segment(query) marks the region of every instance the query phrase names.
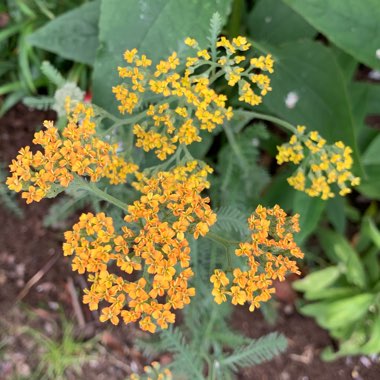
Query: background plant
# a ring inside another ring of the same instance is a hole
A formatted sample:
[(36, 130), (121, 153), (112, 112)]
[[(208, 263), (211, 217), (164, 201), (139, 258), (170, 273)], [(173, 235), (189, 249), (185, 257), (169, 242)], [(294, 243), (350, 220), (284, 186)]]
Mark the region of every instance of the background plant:
[(56, 55), (48, 53), (31, 45), (29, 36), (47, 22), (54, 20), (60, 15), (78, 6), (78, 1), (59, 2), (48, 0), (33, 0), (29, 1), (21, 0), (10, 0), (3, 2), (0, 6), (0, 11), (2, 22), (0, 33), (0, 93), (3, 97), (0, 109), (1, 116), (14, 105), (30, 94), (51, 92), (51, 87), (49, 83), (41, 72), (40, 67), (43, 61), (48, 59), (64, 71), (71, 81), (81, 81), (82, 86), (87, 90), (87, 71), (83, 64), (69, 62)]

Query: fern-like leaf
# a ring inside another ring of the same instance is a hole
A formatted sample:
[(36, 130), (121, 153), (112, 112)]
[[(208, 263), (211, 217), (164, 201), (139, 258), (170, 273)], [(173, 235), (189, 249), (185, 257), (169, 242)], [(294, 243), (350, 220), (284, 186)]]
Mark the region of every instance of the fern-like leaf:
[(192, 376), (188, 378), (203, 380), (202, 369), (202, 360), (198, 354), (197, 356), (197, 351), (192, 350), (186, 342), (185, 338), (180, 328), (171, 327), (167, 330), (162, 330), (161, 337), (163, 346), (166, 346), (168, 351), (174, 353), (173, 371), (183, 374), (190, 375)]
[(242, 211), (237, 208), (230, 206), (222, 206), (216, 211), (217, 215), (217, 223), (213, 226), (216, 230), (220, 230), (224, 232), (235, 232), (242, 235), (246, 234), (243, 232), (247, 230), (247, 216)]
[(62, 87), (66, 82), (66, 81), (59, 71), (48, 61), (43, 61), (41, 68), (42, 73), (54, 84), (58, 87)]
[(220, 360), (220, 364), (235, 372), (245, 367), (257, 365), (265, 361), (268, 361), (286, 350), (287, 346), (287, 340), (283, 335), (276, 333), (272, 333), (253, 341), (250, 344), (241, 346), (233, 351), (230, 355), (226, 355)]
[(220, 14), (216, 11), (212, 16), (210, 20), (210, 36), (208, 39), (210, 42), (211, 46), (215, 46), (217, 41), (217, 39), (222, 30), (223, 25), (223, 21)]
[(54, 102), (54, 98), (47, 96), (41, 96), (37, 97), (27, 97), (23, 98), (23, 103), (27, 106), (33, 109), (43, 110), (47, 110), (50, 109)]
[(260, 154), (258, 146), (260, 138), (264, 138), (262, 127), (254, 125), (244, 130), (241, 134), (236, 136), (236, 143), (239, 149), (240, 155), (245, 158), (242, 162), (230, 145), (226, 144), (220, 151), (218, 159), (217, 171), (221, 174), (213, 185), (214, 188), (220, 190), (212, 192), (212, 198), (220, 204), (227, 204), (237, 206), (257, 203), (259, 197), (262, 190), (269, 181), (269, 176), (263, 166), (259, 164)]

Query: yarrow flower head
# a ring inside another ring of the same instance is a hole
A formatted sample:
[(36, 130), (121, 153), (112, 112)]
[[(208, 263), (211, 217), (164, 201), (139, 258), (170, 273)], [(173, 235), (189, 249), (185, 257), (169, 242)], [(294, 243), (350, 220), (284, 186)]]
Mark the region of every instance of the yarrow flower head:
[[(85, 290), (84, 303), (89, 304), (91, 310), (98, 309), (100, 301), (107, 304), (102, 310), (100, 318), (102, 322), (109, 320), (114, 324), (118, 324), (121, 316), (126, 324), (139, 321), (141, 329), (153, 333), (158, 326), (164, 329), (176, 320), (173, 310), (183, 308), (195, 293), (195, 289), (188, 286), (188, 281), (193, 275), (190, 265), (190, 249), (187, 237), (190, 234), (197, 238), (205, 235), (217, 219), (208, 204), (209, 200), (199, 194), (207, 185), (205, 178), (208, 168), (197, 169), (197, 162), (192, 162), (182, 167), (177, 167), (173, 171), (159, 172), (153, 178), (146, 178), (141, 174), (137, 187), (143, 195), (128, 207), (128, 212), (124, 219), (125, 223), (119, 232), (115, 230), (113, 220), (102, 213), (95, 215), (90, 213), (82, 215), (71, 231), (65, 232), (64, 255), (75, 255), (72, 264), (73, 269), (81, 273), (88, 273), (88, 279), (92, 284), (91, 288)], [(117, 273), (112, 273), (111, 261), (118, 268)]]
[(109, 179), (111, 184), (125, 183), (127, 174), (132, 173), (138, 169), (137, 165), (125, 161), (116, 154), (117, 145), (111, 145), (95, 136), (95, 124), (92, 120), (93, 110), (91, 106), (87, 106), (82, 103), (77, 103), (68, 118), (68, 123), (61, 134), (51, 121), (44, 121), (45, 130), (35, 133), (33, 143), (43, 147), (43, 151), (32, 152), (29, 146), (21, 149), (18, 156), (12, 162), (10, 166), (11, 175), (6, 182), (9, 188), (17, 192), (22, 191), (22, 198), (25, 198), (27, 203), (38, 202), (45, 197), (54, 196), (57, 189), (67, 188), (74, 179), (74, 175), (88, 176), (93, 183), (104, 177)]
[[(173, 52), (166, 60), (162, 60), (153, 67), (152, 62), (146, 55), (138, 53), (137, 49), (127, 50), (124, 54), (124, 59), (128, 65), (118, 68), (119, 76), (124, 79), (124, 83), (113, 87), (113, 91), (120, 104), (119, 109), (121, 113), (133, 113), (145, 100), (145, 93), (150, 99), (153, 94), (161, 96), (162, 100), (156, 104), (151, 104), (146, 112), (146, 117), (144, 121), (133, 126), (133, 131), (137, 139), (136, 145), (147, 151), (154, 150), (158, 158), (162, 160), (176, 151), (178, 143), (188, 145), (192, 143), (201, 141), (200, 131), (204, 130), (211, 132), (218, 126), (231, 119), (233, 115), (231, 107), (227, 107), (227, 96), (216, 92), (212, 87), (213, 82), (222, 74), (231, 86), (238, 84), (239, 88), (240, 100), (255, 106), (261, 102), (262, 98), (270, 89), (270, 80), (266, 75), (260, 74), (258, 70), (273, 72), (273, 59), (269, 56), (251, 59), (248, 68), (242, 67), (246, 58), (242, 55), (234, 55), (239, 52), (243, 52), (249, 49), (250, 45), (244, 37), (237, 37), (230, 42), (223, 36), (217, 43), (218, 53), (214, 58), (207, 49), (201, 49), (197, 41), (191, 38), (186, 38), (185, 43), (196, 51), (195, 55), (187, 57), (185, 64), (186, 68), (183, 74), (179, 73), (181, 61), (177, 53)], [(254, 93), (251, 85), (256, 85), (259, 89), (259, 94)]]
[(335, 196), (331, 186), (336, 183), (339, 189), (339, 194), (343, 196), (351, 192), (350, 185), (353, 186), (360, 184), (360, 178), (354, 176), (351, 171), (353, 163), (352, 155), (352, 149), (340, 141), (332, 145), (327, 145), (326, 140), (321, 137), (317, 131), (312, 131), (305, 135), (305, 126), (298, 126), (297, 131), (291, 138), (289, 142), (278, 147), (277, 161), (280, 165), (285, 162), (291, 162), (295, 164), (300, 165), (293, 176), (288, 178), (288, 183), (296, 189), (304, 192), (312, 197), (320, 197), (325, 200)]
[(173, 378), (171, 371), (167, 368), (162, 368), (159, 362), (152, 362), (149, 366), (145, 366), (144, 369), (144, 373), (143, 375), (133, 374), (129, 377), (129, 380), (172, 380)]
[(251, 232), (251, 241), (239, 243), (239, 248), (235, 250), (235, 255), (245, 259), (245, 264), (236, 268), (229, 274), (219, 269), (215, 270), (210, 280), (213, 284), (213, 289), (212, 293), (216, 302), (220, 304), (230, 298), (233, 305), (250, 303), (250, 311), (260, 307), (261, 303), (269, 300), (274, 292), (273, 280), (284, 281), (287, 273), (293, 273), (300, 274), (296, 262), (293, 258), (303, 258), (303, 253), (294, 241), (293, 233), (299, 232), (299, 215), (289, 216), (277, 205), (270, 209), (258, 205), (254, 213), (248, 219), (248, 226)]

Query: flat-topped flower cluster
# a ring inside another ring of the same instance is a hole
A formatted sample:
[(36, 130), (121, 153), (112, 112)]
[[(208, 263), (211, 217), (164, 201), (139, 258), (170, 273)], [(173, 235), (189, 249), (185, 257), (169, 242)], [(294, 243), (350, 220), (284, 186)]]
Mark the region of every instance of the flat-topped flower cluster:
[(250, 232), (251, 240), (247, 242), (241, 242), (235, 252), (236, 256), (244, 258), (245, 263), (236, 268), (232, 269), (230, 277), (224, 270), (216, 269), (210, 279), (214, 287), (212, 292), (216, 303), (226, 302), (230, 298), (233, 305), (250, 303), (249, 311), (252, 311), (260, 307), (261, 303), (269, 300), (275, 291), (273, 280), (285, 281), (285, 274), (292, 273), (300, 274), (296, 261), (291, 258), (303, 259), (303, 253), (294, 241), (294, 233), (299, 232), (299, 214), (290, 217), (276, 204), (271, 210), (259, 205), (254, 212), (248, 219), (248, 225)]
[(47, 197), (57, 188), (62, 187), (67, 188), (73, 180), (75, 175), (90, 177), (91, 181), (96, 182), (101, 178), (108, 178), (111, 184), (125, 183), (127, 175), (136, 171), (138, 167), (133, 163), (125, 161), (116, 154), (117, 145), (112, 145), (96, 137), (96, 125), (92, 119), (94, 114), (93, 107), (78, 102), (69, 114), (67, 125), (61, 134), (51, 121), (44, 121), (45, 129), (35, 133), (33, 143), (42, 147), (43, 151), (39, 150), (34, 154), (28, 145), (21, 149), (15, 160), (11, 162), (10, 169), (11, 175), (6, 182), (9, 188), (17, 192), (22, 192), (22, 196), (28, 204), (34, 201), (39, 202), (42, 198)]
[[(190, 265), (190, 250), (188, 236), (191, 235), (195, 238), (206, 235), (209, 229), (216, 221), (216, 216), (209, 206), (209, 198), (199, 195), (208, 184), (206, 177), (209, 167), (199, 168), (195, 161), (165, 172), (158, 172), (156, 176), (149, 179), (140, 174), (140, 180), (136, 185), (142, 193), (142, 197), (129, 206), (121, 231), (115, 231), (112, 218), (108, 217), (103, 213), (95, 215), (91, 213), (82, 214), (78, 223), (74, 225), (72, 231), (65, 232), (64, 255), (75, 255), (72, 264), (73, 270), (87, 274), (91, 287), (85, 290), (84, 303), (88, 303), (91, 310), (96, 310), (102, 300), (110, 306), (102, 307), (100, 321), (110, 320), (114, 324), (118, 324), (121, 316), (126, 324), (138, 321), (143, 330), (155, 332), (156, 326), (167, 328), (169, 323), (174, 323), (175, 315), (172, 311), (183, 308), (195, 294), (195, 289), (188, 286), (188, 281), (193, 275)], [(112, 262), (116, 271), (112, 272)], [(116, 275), (121, 271), (125, 275)]]
[(296, 189), (304, 192), (312, 197), (321, 197), (324, 201), (335, 196), (331, 186), (336, 183), (339, 189), (339, 194), (343, 196), (351, 192), (350, 185), (355, 186), (360, 184), (360, 178), (354, 176), (351, 171), (353, 166), (352, 149), (340, 141), (332, 145), (326, 144), (326, 140), (321, 137), (317, 131), (312, 131), (306, 134), (306, 128), (303, 126), (298, 126), (295, 134), (291, 136), (290, 141), (278, 147), (277, 163), (281, 164), (285, 162), (291, 162), (298, 165), (296, 172), (288, 179), (288, 183)]
[[(186, 38), (185, 43), (195, 50), (196, 54), (186, 58), (185, 62), (181, 62), (177, 52), (173, 52), (166, 60), (161, 60), (154, 68), (151, 61), (145, 54), (140, 55), (137, 49), (127, 50), (124, 55), (124, 59), (128, 65), (118, 68), (119, 75), (125, 82), (112, 88), (116, 98), (120, 103), (119, 107), (120, 113), (133, 113), (147, 98), (158, 95), (162, 98), (155, 105), (151, 104), (147, 110), (144, 122), (135, 124), (133, 130), (137, 140), (135, 145), (147, 151), (154, 150), (159, 159), (165, 160), (167, 156), (174, 153), (179, 143), (187, 145), (201, 141), (200, 130), (211, 132), (219, 125), (232, 118), (233, 114), (232, 108), (227, 106), (227, 96), (216, 92), (212, 87), (213, 82), (223, 75), (230, 86), (238, 86), (239, 100), (254, 106), (262, 103), (262, 97), (271, 90), (269, 77), (259, 71), (273, 73), (273, 61), (270, 55), (252, 58), (244, 68), (246, 57), (238, 53), (248, 51), (251, 46), (244, 37), (233, 38), (231, 42), (222, 36), (216, 43), (216, 57), (208, 49), (201, 49), (197, 41), (191, 38)], [(187, 67), (182, 75), (178, 72), (182, 63)], [(255, 85), (257, 90), (252, 89)]]

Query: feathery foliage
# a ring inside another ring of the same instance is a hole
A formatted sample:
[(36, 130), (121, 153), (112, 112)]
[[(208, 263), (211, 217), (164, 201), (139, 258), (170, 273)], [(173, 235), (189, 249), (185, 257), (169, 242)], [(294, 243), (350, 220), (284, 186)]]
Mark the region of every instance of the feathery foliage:
[(269, 360), (278, 355), (286, 350), (287, 344), (286, 338), (282, 335), (277, 333), (271, 333), (256, 340), (252, 340), (248, 345), (244, 345), (235, 349), (234, 351), (223, 358), (220, 363), (221, 365), (236, 371), (245, 367), (256, 365)]
[(266, 131), (262, 129), (261, 124), (259, 124), (246, 129), (236, 137), (236, 149), (238, 149), (240, 156), (238, 156), (236, 150), (229, 144), (224, 145), (220, 151), (218, 156), (217, 171), (219, 175), (213, 184), (213, 189), (219, 189), (212, 192), (213, 200), (219, 205), (229, 205), (246, 208), (248, 204), (257, 204), (261, 192), (269, 181), (269, 175), (259, 162), (260, 157), (259, 152), (260, 139), (266, 138)]
[(42, 65), (41, 66), (41, 71), (49, 80), (51, 82), (57, 86), (58, 87), (59, 87), (63, 86), (66, 82), (65, 78), (64, 78), (58, 70), (48, 61), (43, 61)]

